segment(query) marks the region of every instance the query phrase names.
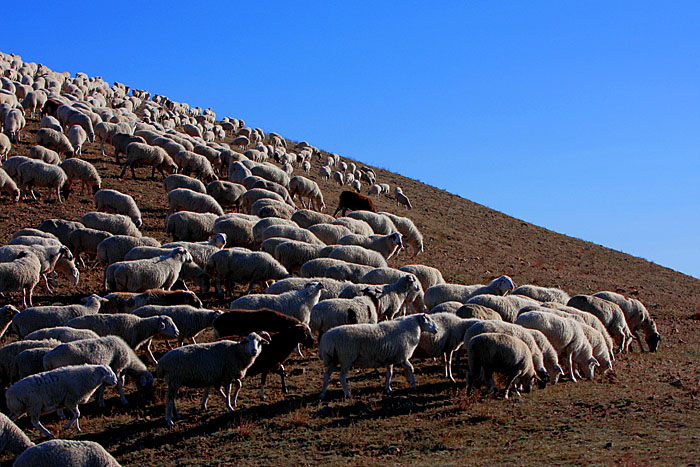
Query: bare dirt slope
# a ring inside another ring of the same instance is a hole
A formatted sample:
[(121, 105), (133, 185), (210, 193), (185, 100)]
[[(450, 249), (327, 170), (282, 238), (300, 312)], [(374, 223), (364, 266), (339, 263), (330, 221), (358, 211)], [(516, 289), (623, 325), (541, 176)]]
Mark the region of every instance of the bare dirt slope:
[[(329, 401), (318, 403), (323, 368), (312, 349), (288, 364), (290, 393), (282, 395), (276, 375), (268, 378), (268, 401), (258, 401), (257, 378), (245, 380), (237, 412), (226, 414), (219, 398), (212, 397), (207, 411), (199, 410), (199, 390), (180, 390), (179, 409), (183, 416), (171, 431), (164, 426), (164, 386), (157, 383), (154, 394), (137, 394), (129, 384), (129, 407), (122, 407), (113, 391), (104, 411), (91, 402), (82, 408), (82, 434), (62, 433), (65, 437), (98, 441), (124, 465), (343, 464), (576, 464), (675, 465), (693, 463), (700, 459), (698, 406), (699, 356), (699, 323), (688, 317), (700, 311), (700, 281), (644, 260), (537, 227), (419, 182), (377, 168), (378, 181), (401, 186), (414, 203), (414, 209), (407, 212), (388, 197), (379, 197), (377, 208), (410, 216), (425, 235), (425, 253), (414, 259), (403, 255), (392, 262), (393, 267), (418, 262), (440, 268), (447, 281), (483, 284), (502, 274), (509, 274), (519, 284), (527, 283), (564, 288), (571, 294), (611, 290), (643, 300), (657, 321), (662, 337), (659, 353), (622, 355), (615, 364), (615, 373), (576, 384), (568, 382), (507, 401), (463, 393), (464, 369), (458, 364), (459, 387), (445, 383), (438, 361), (416, 361), (417, 392), (409, 392), (400, 371), (395, 371), (394, 396), (383, 396), (383, 372), (356, 371), (349, 380), (356, 400), (344, 401), (338, 385), (331, 387)], [(84, 157), (99, 168), (105, 186), (130, 193), (142, 209), (145, 234), (164, 240), (163, 228), (166, 215), (166, 197), (160, 181), (145, 178), (151, 170), (137, 169), (138, 180), (116, 178), (119, 169), (111, 157), (100, 156), (98, 144), (89, 144)], [(56, 217), (76, 219), (93, 209), (91, 196), (74, 196), (65, 205), (49, 204), (42, 200), (12, 204), (4, 197), (0, 205), (0, 241), (4, 244), (18, 228), (38, 225), (42, 219)], [(82, 274), (78, 288), (61, 283), (53, 297), (37, 287), (36, 303), (73, 302), (81, 295), (102, 291), (102, 268), (91, 264)], [(319, 182), (332, 212), (341, 188), (317, 178), (318, 162), (309, 176)], [(36, 442), (42, 440), (25, 417), (19, 423)], [(44, 421), (51, 430), (59, 431), (60, 420), (48, 413)], [(227, 305), (210, 294), (202, 297), (208, 307)], [(37, 126), (33, 120), (23, 139), (31, 142)], [(20, 143), (13, 154), (25, 154), (30, 144)], [(5, 453), (0, 460), (8, 466), (13, 457)], [(161, 344), (158, 355), (167, 351)]]

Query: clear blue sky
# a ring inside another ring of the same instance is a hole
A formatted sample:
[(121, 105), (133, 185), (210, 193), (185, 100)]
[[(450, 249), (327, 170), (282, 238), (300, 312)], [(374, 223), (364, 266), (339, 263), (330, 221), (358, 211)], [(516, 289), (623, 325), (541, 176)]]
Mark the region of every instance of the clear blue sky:
[(172, 2), (125, 3), (101, 2), (34, 2), (30, 9), (14, 1), (3, 8), (7, 20), (0, 32), (0, 48), (61, 71), (81, 71), (215, 110), (219, 116), (230, 115), (265, 129), (414, 178), (535, 224), (641, 257), (700, 278), (700, 39), (700, 2), (599, 1), (583, 2)]

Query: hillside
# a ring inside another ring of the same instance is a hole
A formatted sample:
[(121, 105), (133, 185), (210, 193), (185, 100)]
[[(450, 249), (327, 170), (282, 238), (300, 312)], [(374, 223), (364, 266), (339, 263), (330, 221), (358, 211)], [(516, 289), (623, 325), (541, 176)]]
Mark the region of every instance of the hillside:
[[(700, 337), (699, 321), (687, 319), (700, 311), (700, 281), (644, 260), (553, 232), (510, 217), (438, 189), (377, 168), (378, 181), (401, 186), (415, 206), (407, 212), (388, 197), (378, 197), (376, 207), (411, 217), (425, 236), (425, 252), (413, 260), (403, 255), (390, 263), (394, 266), (419, 262), (439, 268), (447, 281), (468, 284), (485, 282), (506, 273), (519, 284), (530, 283), (561, 288), (572, 294), (612, 290), (644, 301), (657, 322), (662, 338), (658, 354), (634, 353), (619, 356), (614, 371), (593, 381), (555, 385), (511, 400), (464, 394), (464, 366), (457, 364), (458, 388), (445, 383), (438, 362), (416, 361), (417, 393), (407, 391), (404, 376), (395, 370), (394, 396), (382, 395), (383, 372), (355, 371), (349, 381), (356, 400), (343, 401), (336, 374), (328, 402), (318, 403), (323, 368), (311, 349), (288, 365), (290, 394), (282, 395), (276, 374), (268, 378), (267, 402), (258, 401), (258, 377), (245, 379), (236, 413), (226, 414), (218, 397), (211, 398), (207, 412), (199, 409), (199, 391), (182, 389), (178, 401), (183, 418), (169, 431), (163, 422), (164, 387), (160, 381), (153, 395), (139, 394), (129, 385), (130, 405), (124, 409), (113, 391), (103, 411), (93, 401), (81, 408), (82, 434), (62, 433), (69, 438), (97, 440), (124, 465), (151, 465), (302, 464), (398, 463), (415, 464), (582, 464), (683, 464), (698, 460), (700, 424), (697, 396), (700, 373), (697, 344)], [(98, 143), (87, 145), (83, 158), (95, 164), (103, 177), (103, 187), (124, 191), (134, 196), (144, 216), (143, 232), (162, 241), (167, 205), (161, 181), (144, 178), (151, 170), (137, 169), (138, 180), (116, 178), (119, 169), (111, 156), (101, 156)], [(12, 204), (3, 196), (0, 212), (0, 240), (4, 245), (16, 229), (38, 225), (44, 218), (61, 217), (73, 220), (94, 209), (91, 196), (74, 194), (65, 205), (33, 200)], [(61, 283), (51, 298), (38, 286), (34, 304), (74, 301), (78, 296), (101, 291), (102, 266), (89, 265), (76, 289)], [(316, 160), (309, 177), (319, 182), (331, 214), (340, 192), (339, 186), (319, 179)], [(13, 155), (26, 154), (39, 124), (32, 119)], [(227, 306), (211, 293), (202, 297), (207, 306)], [(50, 414), (43, 421), (50, 430), (57, 430), (61, 422)], [(35, 441), (38, 435), (26, 417), (19, 422)], [(0, 457), (4, 465), (13, 458), (6, 454)], [(167, 349), (159, 343), (157, 356)]]

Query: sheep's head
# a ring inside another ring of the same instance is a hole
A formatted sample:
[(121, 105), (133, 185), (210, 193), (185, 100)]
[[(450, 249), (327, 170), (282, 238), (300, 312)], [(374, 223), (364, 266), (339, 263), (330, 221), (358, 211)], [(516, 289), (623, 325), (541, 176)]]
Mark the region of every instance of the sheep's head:
[(645, 339), (649, 348), (650, 352), (656, 352), (659, 343), (661, 339), (661, 337), (660, 333), (656, 332), (656, 333), (647, 334)]
[(495, 279), (493, 283), (500, 295), (505, 295), (509, 292), (515, 289), (515, 285), (512, 279), (508, 275), (504, 275), (496, 279)]
[(430, 333), (434, 334), (438, 332), (438, 327), (434, 320), (429, 317), (429, 315), (423, 313), (415, 315), (420, 327), (421, 331)]
[(242, 340), (241, 343), (244, 344), (246, 352), (251, 356), (255, 356), (259, 354), (262, 348), (262, 344), (269, 344), (270, 336), (267, 332), (263, 331), (259, 333), (251, 333)]

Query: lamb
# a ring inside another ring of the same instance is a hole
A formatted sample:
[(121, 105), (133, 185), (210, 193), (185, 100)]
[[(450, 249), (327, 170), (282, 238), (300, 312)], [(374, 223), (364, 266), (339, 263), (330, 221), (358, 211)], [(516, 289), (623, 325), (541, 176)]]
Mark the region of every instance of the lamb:
[(423, 239), (423, 235), (409, 218), (399, 216), (386, 212), (381, 212), (379, 213), (390, 218), (398, 232), (402, 234), (404, 242), (413, 249), (413, 256), (416, 256), (424, 251)]
[(13, 317), (10, 329), (21, 338), (39, 329), (65, 325), (71, 319), (80, 316), (98, 313), (101, 305), (105, 300), (97, 295), (93, 294), (81, 300), (82, 304), (78, 304), (62, 306), (44, 306), (28, 308), (17, 314)]
[(351, 231), (351, 233), (362, 235), (370, 235), (374, 234), (374, 232), (367, 222), (359, 220), (348, 217), (340, 217), (331, 223), (335, 225), (340, 225), (345, 227)]
[(568, 294), (561, 289), (540, 287), (535, 285), (528, 285), (521, 285), (511, 292), (512, 295), (520, 295), (528, 297), (541, 302), (555, 302), (563, 305), (567, 303), (570, 298)]
[(171, 235), (174, 241), (200, 241), (205, 240), (211, 236), (214, 232), (214, 226), (218, 216), (212, 213), (199, 213), (188, 211), (182, 211), (169, 215), (166, 221), (166, 234)]
[(270, 255), (264, 252), (254, 252), (243, 249), (235, 248), (231, 249), (225, 249), (215, 253), (210, 257), (204, 270), (211, 277), (216, 277), (216, 292), (222, 297), (221, 283), (249, 283), (249, 292), (255, 283), (271, 280), (281, 279), (289, 276), (288, 271), (276, 260)]
[(51, 164), (56, 165), (60, 163), (61, 159), (57, 152), (39, 145), (34, 146), (30, 147), (28, 156), (32, 159), (39, 160)]
[(89, 212), (81, 217), (80, 222), (85, 227), (109, 232), (115, 235), (128, 235), (134, 237), (142, 237), (141, 233), (131, 219), (125, 215), (104, 213), (100, 212)]
[(345, 216), (347, 210), (355, 211), (360, 210), (376, 212), (376, 210), (372, 201), (369, 197), (360, 194), (352, 191), (344, 191), (340, 193), (338, 205), (333, 215), (335, 217), (338, 212), (342, 210), (342, 216)]
[(487, 294), (503, 295), (514, 288), (513, 280), (506, 276), (502, 276), (492, 281), (488, 286), (476, 285), (440, 284), (425, 289), (425, 304), (430, 309), (439, 304), (445, 301), (459, 301), (465, 303), (476, 295)]
[(88, 329), (78, 329), (66, 326), (55, 326), (57, 327), (44, 328), (34, 331), (24, 336), (24, 340), (32, 340), (55, 339), (63, 343), (84, 339), (95, 338), (100, 337), (97, 333)]
[(135, 165), (143, 165), (152, 167), (152, 173), (151, 177), (155, 178), (155, 170), (158, 169), (164, 180), (166, 176), (164, 172), (173, 173), (178, 170), (178, 166), (165, 150), (159, 147), (137, 142), (131, 142), (126, 148), (126, 159), (123, 165), (119, 178), (123, 178), (127, 168), (131, 168), (132, 177), (136, 179), (134, 168)]
[(72, 185), (75, 181), (81, 182), (82, 186), (81, 191), (81, 195), (85, 193), (86, 188), (94, 194), (101, 188), (101, 178), (96, 168), (91, 163), (78, 158), (70, 158), (60, 163), (59, 166), (66, 173), (67, 179), (65, 186), (67, 191), (70, 192)]
[(642, 345), (639, 333), (640, 328), (644, 332), (646, 342), (651, 352), (655, 352), (658, 346), (661, 336), (657, 329), (656, 324), (648, 311), (641, 301), (631, 298), (627, 298), (620, 294), (613, 292), (599, 292), (592, 295), (595, 297), (601, 298), (617, 304), (622, 310), (629, 328), (632, 335), (638, 343), (642, 351), (647, 352)]
[(104, 240), (97, 245), (97, 257), (101, 264), (109, 265), (124, 259), (124, 257), (132, 248), (140, 246), (148, 246), (159, 247), (160, 243), (156, 240), (150, 237), (135, 237), (127, 235), (114, 235)]
[(82, 155), (82, 147), (85, 142), (88, 138), (86, 131), (79, 125), (72, 125), (68, 132), (68, 138), (70, 143), (73, 148), (73, 152), (77, 155)]
[(366, 368), (383, 366), (387, 367), (385, 391), (391, 393), (391, 378), (394, 364), (402, 364), (412, 389), (416, 388), (412, 365), (409, 360), (419, 343), (422, 332), (437, 333), (437, 326), (427, 314), (415, 314), (401, 320), (387, 321), (375, 324), (359, 324), (339, 326), (330, 330), (321, 337), (318, 353), (326, 368), (320, 399), (325, 397), (331, 374), (338, 367), (340, 371), (340, 379), (346, 398), (351, 397), (346, 378), (346, 374), (353, 366)]
[(352, 234), (352, 231), (342, 225), (320, 223), (309, 227), (307, 229), (323, 242), (328, 245), (336, 244), (339, 239), (347, 235)]
[(268, 340), (255, 333), (251, 333), (239, 343), (225, 340), (213, 343), (188, 346), (172, 350), (160, 359), (157, 366), (157, 375), (165, 379), (168, 389), (166, 399), (166, 421), (169, 426), (173, 425), (172, 416), (178, 416), (175, 401), (178, 389), (182, 386), (207, 388), (201, 403), (202, 409), (205, 409), (210, 387), (225, 388), (224, 396), (226, 408), (229, 412), (233, 411), (230, 401), (230, 389), (231, 383), (235, 384), (233, 403), (236, 407), (242, 379), (261, 351), (261, 344), (268, 343)]
[(237, 208), (239, 204), (239, 199), (246, 190), (244, 186), (226, 181), (217, 181), (210, 182), (206, 187), (206, 193), (213, 197), (222, 207), (232, 207)]
[(369, 224), (375, 234), (382, 235), (387, 235), (398, 231), (392, 220), (387, 216), (373, 212), (361, 210), (357, 210), (348, 214), (348, 217), (359, 220), (361, 220)]
[(354, 245), (340, 245), (332, 248), (328, 254), (328, 257), (332, 259), (337, 259), (353, 263), (371, 266), (374, 268), (383, 267), (387, 267), (386, 261), (382, 255), (376, 251), (370, 250), (360, 246)]
[(384, 235), (372, 235), (367, 237), (353, 234), (345, 236), (339, 239), (337, 245), (355, 245), (376, 251), (381, 254), (383, 258), (387, 261), (396, 253), (403, 248), (402, 235), (397, 232)]
[(117, 377), (109, 367), (104, 365), (80, 365), (61, 368), (44, 372), (24, 378), (9, 388), (5, 394), (7, 405), (15, 419), (25, 413), (29, 413), (33, 425), (43, 434), (48, 437), (54, 437), (39, 421), (40, 414), (66, 408), (73, 412), (73, 417), (63, 429), (69, 429), (74, 423), (77, 431), (81, 431), (78, 422), (79, 415), (78, 404), (85, 403), (102, 384), (113, 385), (117, 384)]
[(91, 256), (97, 256), (97, 248), (100, 243), (106, 239), (113, 236), (111, 233), (104, 231), (86, 228), (84, 229), (78, 229), (71, 233), (68, 245), (72, 253), (75, 258), (81, 259), (83, 265), (85, 264), (80, 257), (81, 252)]
[(480, 321), (476, 319), (462, 319), (451, 313), (435, 313), (430, 315), (431, 320), (435, 322), (437, 329), (437, 333), (422, 333), (419, 344), (415, 351), (414, 356), (418, 358), (435, 358), (442, 357), (444, 364), (445, 375), (453, 384), (455, 381), (452, 372), (452, 361), (453, 353), (462, 346), (465, 333), (473, 325)]
[(71, 157), (74, 153), (70, 140), (62, 133), (50, 128), (40, 128), (35, 135), (37, 144), (53, 150), (64, 156)]
[(275, 248), (273, 255), (289, 272), (298, 272), (303, 264), (320, 256), (320, 250), (324, 247), (321, 245), (317, 245), (299, 241), (290, 240), (282, 243)]
[(135, 201), (131, 196), (112, 189), (102, 189), (95, 193), (94, 200), (97, 211), (102, 212), (106, 212), (116, 214), (122, 214), (128, 216), (134, 223), (137, 228), (141, 227), (142, 223), (142, 218), (141, 213)]
[(114, 283), (116, 291), (125, 291), (136, 292), (156, 288), (162, 288), (169, 290), (179, 276), (183, 263), (188, 263), (192, 261), (192, 257), (186, 249), (179, 247), (174, 249), (169, 253), (156, 258), (132, 261), (125, 261), (111, 264), (105, 272), (105, 277), (109, 268), (113, 268)]
[(527, 306), (539, 305), (539, 302), (522, 296), (514, 296), (512, 295), (503, 297), (496, 295), (487, 295), (478, 295), (470, 299), (467, 303), (480, 305), (488, 307), (496, 311), (504, 321), (511, 322), (515, 322), (519, 311), (523, 308)]
[(62, 204), (61, 193), (67, 194), (64, 186), (67, 180), (67, 176), (61, 168), (55, 165), (36, 160), (33, 160), (22, 163), (17, 169), (17, 177), (20, 188), (25, 194), (28, 189), (35, 200), (36, 197), (31, 189), (35, 186), (48, 188), (48, 201), (51, 201), (52, 192), (55, 192), (58, 199), (58, 202)]
[(357, 296), (352, 298), (337, 298), (320, 301), (311, 309), (310, 321), (309, 325), (311, 332), (321, 338), (323, 334), (331, 329), (342, 325), (364, 323), (377, 323), (378, 319), (376, 307), (372, 300), (369, 296)]
[(309, 198), (309, 205), (308, 207), (317, 211), (323, 211), (325, 208), (325, 204), (323, 201), (323, 195), (317, 183), (303, 176), (296, 176), (291, 178), (289, 185), (289, 189), (291, 197), (298, 196), (303, 208), (308, 208), (304, 202), (304, 198)]
[(253, 248), (254, 240), (253, 228), (256, 223), (243, 217), (235, 216), (222, 217), (217, 219), (214, 225), (213, 232), (226, 235), (226, 247), (236, 247)]
[(58, 439), (56, 440), (49, 440), (29, 448), (20, 455), (15, 461), (14, 467), (57, 466), (79, 465), (84, 466), (117, 467), (120, 465), (101, 445), (96, 442), (90, 441), (79, 441)]
[(4, 192), (7, 193), (14, 202), (18, 202), (20, 197), (20, 191), (15, 182), (1, 167), (0, 169), (0, 193)]
[(533, 381), (536, 377), (532, 362), (532, 357), (528, 346), (521, 340), (516, 337), (501, 333), (485, 333), (474, 337), (466, 345), (469, 356), (469, 370), (467, 376), (467, 392), (471, 392), (474, 387), (479, 387), (484, 379), (489, 381), (489, 388), (491, 392), (496, 392), (497, 388), (493, 376), (493, 372), (504, 373), (508, 379), (505, 390), (505, 398), (508, 398), (510, 389), (518, 379), (524, 387), (526, 392), (530, 390)]
[[(6, 451), (19, 455), (25, 450), (35, 445), (21, 429), (4, 414), (0, 413), (0, 453), (4, 453)], [(34, 466), (39, 464), (25, 464)]]
[(169, 209), (168, 213), (171, 214), (177, 211), (183, 210), (192, 212), (207, 213), (212, 213), (220, 216), (225, 213), (217, 201), (212, 197), (208, 195), (184, 188), (178, 188), (168, 192)]
[(67, 245), (69, 236), (71, 232), (79, 228), (85, 228), (85, 225), (79, 222), (69, 221), (62, 219), (46, 219), (39, 225), (38, 230), (50, 233), (56, 236), (62, 244)]
[(563, 318), (550, 313), (534, 312), (528, 312), (519, 315), (515, 323), (525, 327), (541, 331), (548, 339), (560, 356), (569, 372), (572, 381), (576, 382), (573, 363), (575, 362), (582, 367), (586, 378), (592, 379), (595, 367), (601, 364), (593, 357), (591, 344), (587, 340), (579, 323), (573, 319)]
[(297, 319), (307, 325), (310, 321), (311, 309), (319, 300), (323, 285), (317, 282), (310, 282), (303, 290), (283, 293), (278, 295), (268, 294), (254, 294), (241, 297), (231, 302), (230, 309), (247, 309), (252, 310), (266, 308), (274, 310)]
[(168, 175), (162, 182), (167, 193), (177, 188), (185, 188), (202, 193), (207, 193), (205, 186), (200, 180), (181, 174)]
[(0, 293), (14, 291), (22, 290), (23, 297), (22, 303), (24, 308), (28, 305), (33, 307), (32, 300), (33, 292), (36, 285), (40, 281), (41, 263), (39, 259), (35, 254), (22, 252), (18, 255), (16, 259), (10, 262), (0, 263)]
[(588, 295), (578, 295), (573, 297), (567, 302), (567, 306), (576, 308), (593, 314), (603, 323), (610, 334), (618, 345), (618, 352), (626, 352), (631, 344), (633, 337), (625, 318), (624, 313), (619, 305), (613, 302), (601, 298)]
[(329, 223), (335, 220), (332, 216), (320, 212), (307, 209), (300, 209), (293, 214), (291, 220), (297, 224), (300, 228), (309, 229), (311, 226), (323, 223)]
[(259, 332), (263, 331), (271, 333), (276, 333), (297, 325), (302, 323), (297, 319), (274, 310), (264, 308), (257, 310), (232, 309), (218, 316), (213, 323), (215, 339), (223, 338), (233, 336), (244, 336), (252, 332)]

